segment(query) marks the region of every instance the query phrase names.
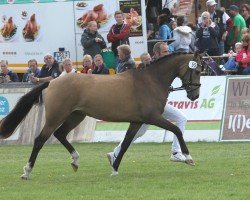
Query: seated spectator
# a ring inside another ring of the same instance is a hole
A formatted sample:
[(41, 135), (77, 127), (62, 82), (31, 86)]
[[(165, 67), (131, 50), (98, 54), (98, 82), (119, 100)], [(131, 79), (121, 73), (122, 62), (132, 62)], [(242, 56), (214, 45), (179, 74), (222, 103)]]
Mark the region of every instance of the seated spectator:
[(84, 55), (89, 54), (87, 55), (91, 55), (93, 58), (96, 54), (100, 54), (102, 49), (106, 48), (106, 44), (103, 37), (98, 33), (97, 28), (98, 30), (97, 22), (95, 21), (90, 21), (88, 24), (87, 29), (85, 29), (82, 35), (81, 39), (81, 43), (83, 47)]
[(19, 82), (19, 79), (16, 73), (11, 71), (11, 70), (8, 69), (8, 61), (4, 60), (1, 60), (0, 64), (1, 68), (0, 76), (1, 78), (0, 83), (18, 82)]
[(134, 68), (135, 68), (135, 63), (132, 57), (131, 56), (131, 51), (129, 45), (121, 45), (117, 47), (118, 53), (118, 57), (119, 59), (118, 64), (116, 70), (116, 72), (117, 74), (128, 70)]
[(146, 66), (150, 64), (151, 60), (151, 57), (149, 53), (145, 52), (146, 53), (141, 54), (140, 58), (141, 62), (137, 67), (137, 69), (142, 69), (146, 67)]
[(242, 32), (242, 37), (245, 35), (250, 34), (250, 29), (248, 28), (243, 28), (241, 32)]
[(242, 59), (246, 57), (246, 52), (244, 48), (243, 47), (242, 43), (239, 42), (235, 44), (235, 48), (236, 52), (230, 51), (228, 54), (229, 58), (227, 62), (224, 65), (222, 69), (223, 70), (228, 70), (237, 71), (239, 67), (240, 67), (244, 68), (248, 66), (245, 64), (241, 64), (239, 63), (243, 60)]
[(95, 55), (94, 60), (95, 67), (93, 71), (92, 70), (92, 74), (109, 74), (109, 71), (105, 66), (102, 56), (100, 54), (96, 54), (98, 55)]
[(159, 29), (158, 33), (156, 33), (155, 38), (155, 39), (162, 40), (166, 40), (171, 38), (171, 31), (169, 27), (167, 22), (168, 20), (168, 16), (165, 14), (161, 14), (163, 15), (159, 15), (157, 19), (157, 22), (160, 28)]
[(93, 60), (91, 56), (89, 55), (84, 55), (83, 58), (83, 70), (82, 68), (81, 73), (83, 73), (88, 74), (86, 73), (91, 73), (94, 67), (93, 64)]
[(59, 70), (59, 65), (57, 61), (55, 60), (51, 54), (47, 54), (46, 56), (45, 54), (44, 60), (45, 64), (43, 65), (39, 75), (38, 77), (30, 77), (31, 82), (35, 84), (39, 83), (48, 82), (59, 76), (61, 72)]
[(191, 43), (191, 33), (192, 31), (190, 27), (184, 25), (184, 17), (180, 16), (178, 17), (177, 18), (177, 26), (173, 31), (173, 37), (174, 41), (169, 45), (169, 49), (173, 50), (175, 52), (184, 52), (188, 53), (189, 51), (189, 46)]
[(239, 69), (243, 72), (240, 74), (245, 74), (249, 75), (250, 73), (250, 35), (248, 34), (246, 35), (242, 38), (243, 47), (246, 48), (246, 57), (241, 60), (240, 63), (242, 65), (244, 65), (248, 67), (241, 68)]
[(219, 55), (219, 46), (218, 39), (217, 39), (219, 35), (219, 29), (218, 25), (211, 20), (209, 12), (203, 12), (201, 16), (202, 21), (201, 23), (197, 25), (196, 36), (198, 39), (197, 44), (196, 46), (201, 53), (206, 51), (210, 56), (214, 56)]
[(28, 61), (28, 69), (23, 76), (22, 82), (31, 82), (30, 77), (38, 77), (40, 72), (40, 68), (39, 70), (37, 63), (37, 61), (38, 60), (32, 59)]
[(76, 73), (77, 72), (76, 69), (73, 68), (72, 63), (70, 59), (66, 59), (62, 62), (63, 72), (59, 75), (62, 76), (63, 76), (69, 73)]

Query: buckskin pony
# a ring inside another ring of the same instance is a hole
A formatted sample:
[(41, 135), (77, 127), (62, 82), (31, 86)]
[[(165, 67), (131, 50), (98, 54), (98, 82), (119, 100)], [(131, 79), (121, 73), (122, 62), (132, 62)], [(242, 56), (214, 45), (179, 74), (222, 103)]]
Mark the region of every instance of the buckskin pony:
[[(20, 98), (20, 99), (11, 112), (4, 118), (0, 121), (0, 139), (5, 139), (12, 135), (17, 127), (22, 121), (34, 104), (38, 103), (42, 98), (45, 108), (45, 124), (40, 134), (35, 140), (32, 152), (28, 162), (24, 168), (24, 174), (20, 177), (23, 179), (28, 179), (33, 168), (38, 154), (46, 141), (53, 134), (71, 154), (73, 160), (71, 164), (74, 170), (77, 171), (79, 164), (79, 154), (69, 142), (66, 138), (67, 134), (79, 124), (87, 115), (102, 120), (116, 122), (129, 122), (130, 124), (120, 153), (113, 165), (113, 170), (117, 172), (122, 157), (132, 140), (134, 136), (143, 123), (154, 125), (172, 132), (177, 136), (183, 154), (188, 158), (189, 152), (184, 140), (182, 133), (178, 127), (162, 117), (162, 115), (171, 84), (177, 76), (182, 80), (182, 87), (187, 91), (187, 96), (191, 101), (199, 98), (201, 65), (195, 68), (201, 59), (201, 55), (197, 54), (189, 54), (179, 53), (166, 56), (152, 63), (149, 67), (139, 70), (133, 69), (120, 74), (109, 76), (104, 75), (78, 74), (73, 73), (62, 77), (57, 78), (50, 82), (42, 83)], [(186, 161), (193, 166), (194, 162), (191, 157)]]

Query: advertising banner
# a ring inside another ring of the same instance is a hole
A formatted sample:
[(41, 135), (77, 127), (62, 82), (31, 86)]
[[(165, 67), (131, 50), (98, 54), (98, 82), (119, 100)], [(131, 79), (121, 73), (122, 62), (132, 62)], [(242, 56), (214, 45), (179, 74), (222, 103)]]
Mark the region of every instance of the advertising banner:
[(191, 14), (192, 10), (193, 2), (195, 1), (191, 0), (167, 0), (164, 6), (170, 9), (171, 13), (176, 16), (189, 16)]
[[(181, 110), (186, 116), (189, 121), (220, 121), (222, 117), (223, 106), (224, 102), (224, 97), (226, 80), (226, 76), (202, 76), (201, 79), (200, 95), (198, 99), (194, 101), (189, 100), (186, 96), (187, 96), (186, 90), (180, 91), (171, 92), (168, 99), (168, 103)], [(175, 80), (172, 86), (174, 87), (178, 87), (182, 85), (180, 79), (175, 79)]]
[[(52, 54), (61, 48), (68, 52), (72, 61), (81, 64), (83, 55), (83, 48), (80, 41), (81, 36), (89, 21), (96, 20), (99, 26), (98, 31), (107, 42), (107, 34), (111, 26), (116, 23), (114, 17), (115, 10), (123, 9), (126, 13), (126, 22), (132, 24), (130, 41), (131, 49), (133, 57), (138, 57), (143, 53), (146, 48), (146, 34), (145, 19), (145, 12), (141, 12), (145, 9), (145, 5), (141, 4), (141, 0), (130, 1), (104, 0), (86, 0), (82, 1), (46, 0), (0, 0), (0, 53), (1, 59), (8, 60), (10, 65), (15, 67), (26, 66), (28, 60), (35, 59), (42, 65), (44, 55), (48, 53)], [(107, 46), (111, 45), (109, 42)]]
[(250, 140), (250, 83), (250, 77), (229, 77), (227, 81), (224, 112), (223, 115), (223, 119), (221, 133), (221, 141), (243, 141)]

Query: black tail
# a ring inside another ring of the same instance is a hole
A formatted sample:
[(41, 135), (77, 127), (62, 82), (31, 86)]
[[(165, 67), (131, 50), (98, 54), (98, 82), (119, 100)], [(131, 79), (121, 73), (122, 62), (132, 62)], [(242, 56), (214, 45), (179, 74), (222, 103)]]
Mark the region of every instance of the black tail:
[(46, 82), (39, 85), (34, 88), (29, 92), (22, 97), (20, 99), (11, 112), (4, 118), (0, 121), (0, 139), (4, 139), (9, 137), (12, 135), (16, 128), (22, 121), (29, 112), (32, 107), (34, 104), (39, 102), (39, 98), (42, 93), (42, 90), (48, 87), (49, 83), (50, 82)]

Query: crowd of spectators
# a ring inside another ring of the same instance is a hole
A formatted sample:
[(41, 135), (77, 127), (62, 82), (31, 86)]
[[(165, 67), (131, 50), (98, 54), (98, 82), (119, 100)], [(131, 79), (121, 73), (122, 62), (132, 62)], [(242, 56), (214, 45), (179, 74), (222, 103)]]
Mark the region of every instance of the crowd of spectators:
[[(198, 20), (198, 24), (195, 25), (186, 21), (186, 18), (180, 16), (178, 17), (173, 16), (169, 10), (164, 8), (161, 13), (157, 18), (157, 23), (159, 28), (156, 32), (148, 23), (148, 38), (160, 40), (162, 41), (155, 44), (153, 49), (154, 55), (150, 55), (147, 51), (140, 56), (141, 63), (137, 66), (131, 55), (131, 50), (129, 44), (130, 25), (125, 22), (123, 11), (115, 11), (114, 16), (116, 23), (111, 26), (107, 36), (107, 41), (111, 44), (111, 48), (114, 55), (115, 73), (120, 73), (132, 68), (137, 68), (142, 69), (152, 61), (164, 54), (175, 52), (193, 52), (197, 50), (201, 52), (205, 52), (210, 56), (223, 56), (227, 55), (229, 59), (224, 66), (223, 70), (228, 70), (233, 66), (227, 67), (233, 63), (239, 74), (250, 74), (250, 6), (246, 4), (240, 6), (232, 5), (228, 8), (217, 8), (217, 4), (215, 0), (206, 1), (207, 10), (202, 13)], [(83, 33), (81, 39), (81, 43), (83, 47), (83, 65), (82, 70), (78, 73), (93, 74), (109, 74), (110, 72), (106, 66), (102, 54), (107, 45), (102, 35), (98, 31), (98, 25), (96, 21), (90, 21)], [(30, 82), (35, 84), (49, 81), (60, 76), (66, 75), (68, 73), (77, 73), (70, 59), (65, 59), (61, 64), (61, 69), (58, 63), (50, 53), (44, 56), (44, 64), (40, 71), (36, 60), (32, 59), (28, 61), (28, 69), (22, 78), (22, 82)], [(18, 76), (8, 68), (8, 61), (3, 60), (0, 62), (1, 66), (0, 81), (5, 83), (12, 82), (19, 82)], [(172, 39), (172, 43), (167, 46), (167, 39)]]

